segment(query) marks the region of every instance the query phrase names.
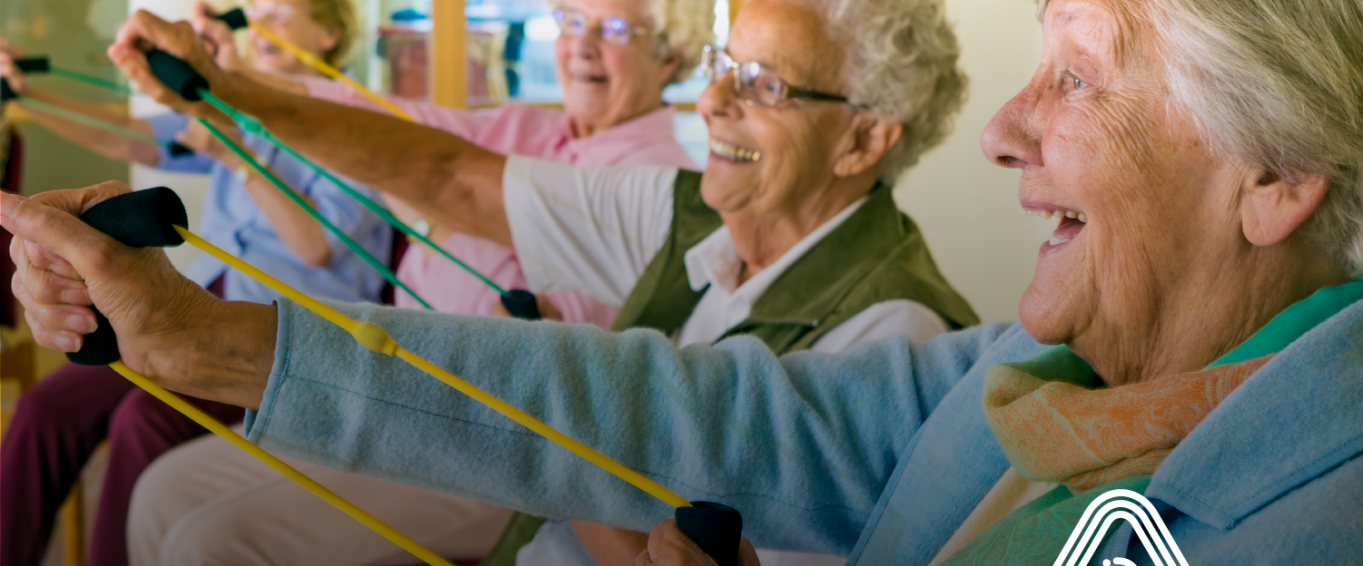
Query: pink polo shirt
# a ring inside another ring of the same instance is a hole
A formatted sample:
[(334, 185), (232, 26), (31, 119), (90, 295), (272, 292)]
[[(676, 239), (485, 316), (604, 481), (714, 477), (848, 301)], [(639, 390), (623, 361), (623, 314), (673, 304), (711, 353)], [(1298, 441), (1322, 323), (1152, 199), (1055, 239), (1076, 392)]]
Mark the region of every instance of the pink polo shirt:
[[(584, 138), (573, 139), (566, 113), (561, 110), (511, 104), (494, 109), (461, 111), (423, 103), (394, 100), (422, 124), (448, 131), (496, 153), (525, 156), (585, 166), (620, 165), (662, 165), (697, 169), (674, 136), (673, 108), (665, 107)], [(500, 296), (492, 289), (445, 258), (416, 245), (404, 257), (397, 272), (398, 277), (441, 312), (457, 314), (490, 315)], [(440, 245), (503, 288), (528, 288), (513, 249), (482, 238), (456, 232)], [(589, 323), (608, 329), (619, 307), (606, 304), (583, 292), (565, 292), (546, 295), (567, 323)], [(321, 79), (304, 79), (309, 96), (383, 112), (377, 105), (341, 84)], [(419, 305), (404, 293), (397, 293), (397, 306), (418, 309)]]

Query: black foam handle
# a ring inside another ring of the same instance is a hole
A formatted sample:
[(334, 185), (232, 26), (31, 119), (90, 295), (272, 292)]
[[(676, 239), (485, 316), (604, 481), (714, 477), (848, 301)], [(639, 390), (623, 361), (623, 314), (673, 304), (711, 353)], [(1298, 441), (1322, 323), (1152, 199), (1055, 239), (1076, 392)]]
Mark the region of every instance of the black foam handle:
[(45, 56), (35, 56), (26, 58), (18, 59), (13, 61), (17, 68), (22, 71), (28, 73), (44, 73), (49, 72), (51, 68), (49, 58)]
[(187, 101), (200, 101), (199, 89), (208, 89), (209, 85), (205, 78), (196, 71), (187, 63), (164, 51), (157, 49), (153, 49), (145, 54), (152, 73), (161, 81)]
[(501, 295), (500, 299), (502, 304), (513, 317), (528, 320), (540, 320), (542, 316), (538, 308), (536, 297), (532, 292), (520, 289), (512, 289)]
[(235, 8), (215, 17), (224, 23), (232, 30), (237, 30), (245, 28), (249, 25), (246, 13), (242, 8)]
[(192, 149), (178, 142), (172, 142), (167, 145), (169, 154), (174, 157), (178, 157), (197, 153)]
[(720, 566), (737, 566), (742, 529), (742, 516), (737, 510), (719, 503), (696, 501), (689, 507), (678, 507), (675, 512), (675, 518), (678, 528)]
[[(187, 213), (178, 195), (164, 186), (124, 194), (98, 203), (80, 216), (81, 220), (127, 246), (136, 247), (156, 247), (177, 246), (185, 241), (173, 226), (188, 226)], [(106, 365), (120, 359), (117, 338), (109, 322), (98, 310), (94, 308), (97, 325), (95, 332), (85, 335), (81, 349), (66, 356), (71, 362), (82, 365)]]
[(12, 88), (7, 78), (0, 78), (0, 105), (10, 100), (19, 98), (17, 93)]

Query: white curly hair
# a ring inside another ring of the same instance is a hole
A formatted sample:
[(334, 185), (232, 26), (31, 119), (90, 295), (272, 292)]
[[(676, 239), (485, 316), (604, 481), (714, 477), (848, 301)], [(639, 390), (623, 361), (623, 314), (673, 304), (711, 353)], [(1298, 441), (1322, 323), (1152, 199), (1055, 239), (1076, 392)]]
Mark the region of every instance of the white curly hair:
[(961, 49), (952, 27), (947, 21), (943, 0), (801, 0), (823, 11), (831, 38), (845, 49), (842, 80), (850, 101), (903, 125), (903, 133), (897, 143), (881, 161), (879, 179), (892, 186), (902, 173), (916, 164), (924, 153), (942, 143), (952, 131), (955, 117), (966, 101), (968, 78), (958, 64)]

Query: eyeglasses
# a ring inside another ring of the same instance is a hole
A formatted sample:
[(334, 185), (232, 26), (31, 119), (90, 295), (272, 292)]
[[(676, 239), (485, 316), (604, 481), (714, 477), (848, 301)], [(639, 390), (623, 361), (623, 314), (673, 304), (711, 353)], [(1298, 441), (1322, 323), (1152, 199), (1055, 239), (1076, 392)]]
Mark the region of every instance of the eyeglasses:
[(847, 97), (789, 85), (772, 70), (756, 62), (737, 63), (725, 52), (713, 46), (706, 45), (703, 51), (702, 67), (706, 78), (713, 84), (722, 78), (732, 70), (734, 79), (734, 89), (745, 102), (756, 105), (772, 107), (791, 99), (801, 99), (847, 103), (851, 104)]
[(288, 21), (293, 14), (293, 6), (290, 4), (277, 4), (273, 2), (258, 2), (246, 6), (244, 10), (249, 20), (262, 23), (269, 20), (275, 20), (282, 23)]
[(647, 35), (649, 31), (618, 17), (610, 17), (602, 19), (594, 29), (586, 15), (574, 10), (556, 9), (553, 13), (553, 17), (562, 34), (571, 37), (579, 37), (590, 32), (596, 32), (603, 41), (626, 47), (636, 36)]

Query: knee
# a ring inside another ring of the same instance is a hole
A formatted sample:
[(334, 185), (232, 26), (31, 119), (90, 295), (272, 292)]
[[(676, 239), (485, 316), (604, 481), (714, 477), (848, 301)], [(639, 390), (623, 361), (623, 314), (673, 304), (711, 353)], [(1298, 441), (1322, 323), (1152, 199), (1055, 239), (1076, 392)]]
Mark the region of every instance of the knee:
[(255, 544), (248, 543), (252, 540), (243, 530), (242, 518), (233, 513), (211, 512), (205, 508), (180, 519), (165, 534), (159, 542), (159, 565), (170, 566), (224, 566), (246, 564), (270, 564), (272, 557), (261, 554)]
[(41, 382), (19, 396), (15, 409), (14, 418), (11, 431), (20, 429), (31, 426), (42, 427), (54, 427), (68, 421), (64, 416), (74, 409), (71, 405), (69, 397), (64, 395), (54, 387), (44, 387), (45, 382)]

